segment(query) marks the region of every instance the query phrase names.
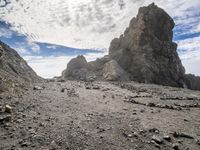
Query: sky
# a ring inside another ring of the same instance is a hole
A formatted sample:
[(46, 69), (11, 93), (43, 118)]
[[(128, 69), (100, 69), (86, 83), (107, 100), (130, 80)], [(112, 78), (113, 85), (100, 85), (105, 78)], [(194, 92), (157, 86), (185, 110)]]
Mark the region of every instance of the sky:
[(178, 53), (186, 70), (186, 73), (191, 73), (200, 76), (200, 4), (200, 0), (127, 0), (53, 0), (49, 1), (45, 0), (0, 0), (0, 40), (4, 42), (16, 50), (28, 63), (36, 72), (39, 75), (45, 78), (49, 78), (61, 75), (61, 73), (66, 67), (68, 61), (78, 55), (84, 55), (88, 61), (94, 60), (103, 56), (108, 53), (109, 44), (114, 37), (119, 37), (128, 26), (131, 19), (137, 15), (139, 7), (146, 6), (153, 2), (157, 5), (165, 10), (174, 20), (176, 25), (174, 29), (174, 40), (178, 45)]

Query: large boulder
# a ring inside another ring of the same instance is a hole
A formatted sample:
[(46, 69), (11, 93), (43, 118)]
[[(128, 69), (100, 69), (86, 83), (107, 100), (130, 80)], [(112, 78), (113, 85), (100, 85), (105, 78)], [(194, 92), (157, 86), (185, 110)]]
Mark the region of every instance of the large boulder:
[(129, 26), (124, 33), (119, 38), (115, 38), (111, 43), (109, 50), (109, 56), (117, 61), (122, 68), (131, 75), (131, 80), (147, 83), (154, 83), (158, 84), (183, 87), (183, 78), (185, 71), (180, 60), (176, 51), (177, 47), (176, 43), (172, 42), (174, 22), (172, 18), (162, 9), (153, 4), (149, 5), (150, 6), (140, 8), (137, 17), (132, 19)]
[(128, 75), (119, 65), (115, 60), (112, 60), (108, 62), (104, 65), (103, 72), (103, 76), (105, 80), (112, 81), (127, 81), (129, 80)]
[(66, 70), (63, 71), (62, 76), (62, 77), (66, 79), (69, 78), (80, 79), (84, 79), (86, 76), (88, 69), (87, 71), (88, 65), (88, 64), (84, 56), (81, 55), (77, 57), (72, 59), (67, 65), (67, 66)]

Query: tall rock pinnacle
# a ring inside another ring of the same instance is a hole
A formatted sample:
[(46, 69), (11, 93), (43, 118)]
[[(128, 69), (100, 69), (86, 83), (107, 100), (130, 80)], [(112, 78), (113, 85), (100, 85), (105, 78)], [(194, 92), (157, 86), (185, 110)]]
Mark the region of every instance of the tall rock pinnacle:
[(180, 60), (176, 51), (177, 47), (176, 43), (172, 42), (173, 34), (172, 30), (175, 24), (172, 18), (162, 9), (153, 4), (146, 7), (140, 7), (137, 17), (132, 19), (129, 26), (125, 31), (123, 35), (120, 36), (120, 38), (115, 38), (111, 43), (109, 50), (109, 54), (111, 58), (116, 60), (122, 68), (130, 74), (131, 80), (135, 80), (140, 82), (149, 83), (153, 83), (166, 85), (177, 86), (183, 86), (183, 76), (185, 72)]

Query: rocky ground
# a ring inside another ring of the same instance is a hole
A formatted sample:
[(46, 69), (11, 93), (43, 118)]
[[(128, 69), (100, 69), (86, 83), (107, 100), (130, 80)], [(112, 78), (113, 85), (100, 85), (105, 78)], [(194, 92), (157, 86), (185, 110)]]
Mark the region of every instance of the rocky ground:
[(37, 84), (32, 88), (28, 88), (24, 91), (18, 92), (3, 93), (0, 97), (0, 149), (5, 150), (44, 150), (53, 149), (58, 150), (62, 149), (77, 150), (108, 150), (112, 149), (119, 150), (157, 150), (155, 149), (169, 150), (173, 149), (178, 150), (200, 150), (200, 92), (177, 88), (166, 87), (155, 85), (148, 85), (131, 82), (127, 83), (112, 82), (80, 82), (76, 81), (54, 82), (48, 82)]

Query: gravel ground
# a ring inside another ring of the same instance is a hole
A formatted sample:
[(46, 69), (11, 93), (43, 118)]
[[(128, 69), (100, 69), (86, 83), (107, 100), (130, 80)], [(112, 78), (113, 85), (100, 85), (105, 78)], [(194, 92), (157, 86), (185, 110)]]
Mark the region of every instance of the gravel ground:
[[(30, 88), (20, 92), (3, 93), (0, 97), (0, 150), (63, 150), (67, 149), (72, 150), (154, 150), (158, 149), (165, 150), (200, 150), (200, 92), (177, 88), (167, 87), (155, 85), (140, 84), (133, 82), (123, 83), (115, 82), (111, 83), (107, 82), (89, 82), (67, 81), (65, 82), (51, 82), (39, 83)], [(4, 107), (8, 107), (6, 111)]]

